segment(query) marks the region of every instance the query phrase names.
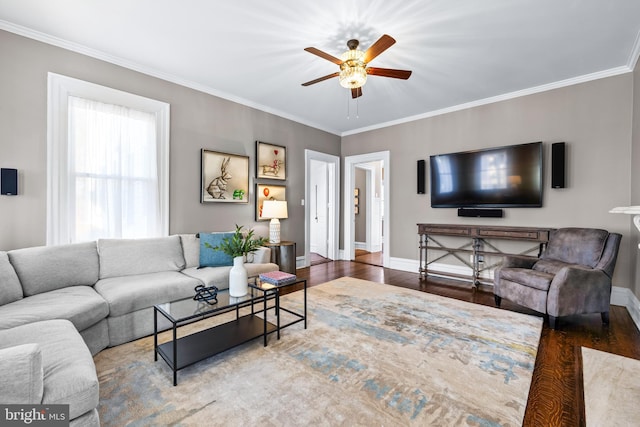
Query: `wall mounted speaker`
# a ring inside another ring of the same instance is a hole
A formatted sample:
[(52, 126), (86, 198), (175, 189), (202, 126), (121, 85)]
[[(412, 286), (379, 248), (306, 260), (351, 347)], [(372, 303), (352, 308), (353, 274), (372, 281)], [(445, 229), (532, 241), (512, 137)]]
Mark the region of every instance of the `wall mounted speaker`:
[(565, 188), (566, 186), (565, 174), (566, 162), (566, 149), (565, 142), (552, 143), (551, 155), (552, 175), (551, 184), (552, 188)]
[(458, 217), (471, 217), (494, 218), (503, 218), (503, 209), (486, 209), (464, 208), (458, 208)]
[(0, 171), (0, 194), (5, 195), (18, 195), (18, 178), (17, 169), (2, 168)]
[(426, 164), (425, 160), (417, 160), (417, 194), (426, 194)]

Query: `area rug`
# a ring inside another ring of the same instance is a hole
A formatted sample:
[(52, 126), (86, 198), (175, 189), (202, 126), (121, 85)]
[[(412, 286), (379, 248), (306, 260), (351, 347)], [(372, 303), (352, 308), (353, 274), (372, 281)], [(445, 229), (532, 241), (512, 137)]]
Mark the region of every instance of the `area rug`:
[(637, 426), (640, 419), (640, 407), (638, 403), (640, 399), (640, 361), (588, 348), (582, 347), (583, 376), (586, 426)]
[[(172, 386), (171, 371), (163, 361), (153, 362), (153, 338), (149, 337), (102, 351), (95, 359), (100, 381), (100, 417), (103, 425), (266, 426), (414, 425), (427, 426), (518, 426), (522, 424), (542, 325), (540, 318), (446, 298), (408, 289), (345, 277), (308, 289), (308, 329), (299, 324), (283, 330), (280, 341), (272, 334), (266, 348), (259, 339), (179, 371), (177, 387)], [(282, 306), (302, 310), (302, 291), (282, 297)]]

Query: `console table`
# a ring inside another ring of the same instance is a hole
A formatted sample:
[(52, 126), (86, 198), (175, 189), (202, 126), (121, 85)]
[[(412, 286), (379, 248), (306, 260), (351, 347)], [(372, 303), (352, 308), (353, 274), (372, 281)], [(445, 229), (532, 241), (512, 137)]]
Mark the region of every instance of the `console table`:
[[(555, 229), (549, 228), (515, 227), (505, 226), (465, 225), (441, 224), (419, 224), (418, 225), (420, 260), (419, 272), (421, 280), (427, 278), (429, 274), (458, 278), (471, 279), (475, 290), (480, 281), (480, 273), (500, 263), (480, 267), (481, 261), (486, 256), (521, 255), (527, 255), (535, 251), (540, 255), (548, 243), (550, 232)], [(438, 271), (430, 269), (429, 265), (448, 256), (453, 256), (467, 266), (471, 268), (472, 272), (471, 276)], [(490, 243), (489, 240), (511, 240), (535, 243), (535, 246), (517, 254), (503, 252)], [(448, 247), (433, 236), (450, 236), (464, 238), (464, 245), (457, 247)], [(443, 252), (445, 253), (430, 261), (427, 256), (429, 250)], [(467, 255), (466, 260), (463, 255)]]

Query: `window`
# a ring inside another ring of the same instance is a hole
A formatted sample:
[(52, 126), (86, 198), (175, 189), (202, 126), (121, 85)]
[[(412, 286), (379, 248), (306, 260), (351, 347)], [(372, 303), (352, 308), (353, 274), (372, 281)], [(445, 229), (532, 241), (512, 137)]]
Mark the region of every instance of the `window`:
[(60, 244), (95, 240), (99, 238), (136, 238), (168, 235), (168, 144), (169, 108), (168, 104), (78, 80), (50, 73), (49, 84), (47, 244)]

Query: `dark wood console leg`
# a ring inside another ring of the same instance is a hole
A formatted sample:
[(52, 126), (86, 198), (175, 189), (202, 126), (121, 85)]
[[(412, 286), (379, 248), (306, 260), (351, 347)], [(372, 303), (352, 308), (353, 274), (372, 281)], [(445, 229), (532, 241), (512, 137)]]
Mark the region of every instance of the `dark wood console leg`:
[(603, 312), (601, 313), (602, 323), (605, 325), (609, 325), (609, 312)]
[(549, 318), (549, 322), (550, 328), (556, 330), (557, 328), (558, 320), (556, 317), (552, 316), (548, 316)]
[(500, 307), (501, 303), (502, 297), (498, 296), (499, 295), (494, 295), (494, 299), (495, 301), (496, 307)]

